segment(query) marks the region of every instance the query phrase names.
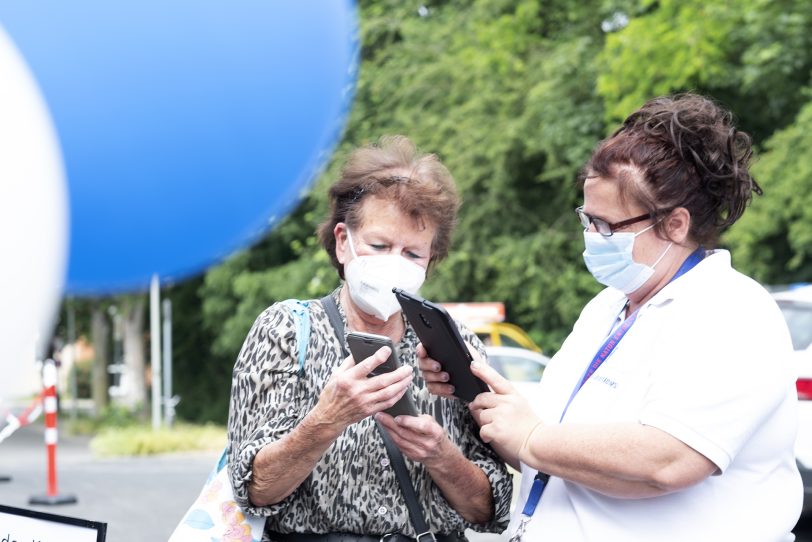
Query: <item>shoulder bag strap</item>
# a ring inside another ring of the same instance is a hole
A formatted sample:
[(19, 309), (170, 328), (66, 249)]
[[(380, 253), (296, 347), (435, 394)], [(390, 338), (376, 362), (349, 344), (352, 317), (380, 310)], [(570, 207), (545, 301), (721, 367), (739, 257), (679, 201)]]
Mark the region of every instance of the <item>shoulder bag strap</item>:
[(412, 523), (416, 533), (416, 540), (420, 542), (421, 537), (428, 536), (436, 541), (434, 535), (430, 530), (425, 520), (413, 485), (402, 454), (399, 449), (388, 434), (383, 426), (376, 421), (375, 423), (383, 439), (388, 454), (399, 483), (400, 488), (406, 502)]
[(337, 306), (337, 305), (331, 293), (321, 299), (321, 301), (329, 320), (339, 341), (341, 348), (343, 357), (346, 358), (349, 354), (347, 350), (344, 332), (344, 324)]
[[(381, 435), (400, 486), (401, 492), (405, 500), (416, 535), (416, 540), (420, 542), (421, 537), (427, 536), (436, 541), (434, 535), (430, 530), (426, 522), (418, 500), (402, 454), (384, 428), (376, 420), (375, 424)], [(344, 356), (348, 355), (345, 344), (344, 329), (344, 324), (334, 299), (332, 295), (327, 295), (321, 300), (330, 322), (339, 340)]]
[(295, 299), (288, 299), (281, 302), (292, 312), (297, 328), (296, 338), (297, 336), (298, 358), (299, 375), (303, 375), (305, 362), (309, 341), (310, 331), (309, 302)]

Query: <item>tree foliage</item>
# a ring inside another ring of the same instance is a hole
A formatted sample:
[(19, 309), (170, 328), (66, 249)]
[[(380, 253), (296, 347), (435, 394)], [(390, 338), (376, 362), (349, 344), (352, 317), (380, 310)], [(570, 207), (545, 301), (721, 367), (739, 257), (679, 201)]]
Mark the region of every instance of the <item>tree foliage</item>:
[(812, 281), (812, 151), (812, 101), (806, 104), (792, 124), (776, 133), (766, 143), (761, 159), (753, 168), (754, 176), (764, 187), (765, 195), (757, 200), (728, 234), (726, 240), (734, 249), (734, 257), (737, 267), (764, 283), (776, 284)]
[[(739, 267), (770, 283), (810, 280), (812, 245), (809, 211), (812, 111), (809, 88), (812, 65), (812, 12), (803, 0), (739, 0), (724, 3), (695, 0), (446, 0), (442, 1), (364, 0), (360, 5), (362, 60), (354, 105), (336, 154), (299, 207), (259, 244), (209, 271), (184, 298), (175, 318), (194, 318), (198, 342), (184, 353), (199, 370), (176, 375), (177, 386), (185, 399), (185, 417), (225, 419), (223, 407), (229, 386), (227, 374), (251, 323), (260, 311), (278, 299), (319, 297), (338, 285), (338, 278), (313, 235), (326, 210), (326, 190), (348, 152), (385, 134), (405, 133), (424, 149), (438, 154), (456, 177), (464, 202), (451, 256), (434, 269), (422, 293), (437, 301), (505, 301), (509, 320), (525, 328), (550, 353), (560, 345), (587, 300), (600, 288), (585, 270), (581, 258), (582, 236), (572, 210), (580, 201), (576, 175), (595, 144), (633, 110), (655, 95), (691, 90), (711, 95), (731, 107), (762, 151), (756, 174), (766, 193), (725, 238)], [(211, 414), (211, 404), (218, 404), (219, 414)]]

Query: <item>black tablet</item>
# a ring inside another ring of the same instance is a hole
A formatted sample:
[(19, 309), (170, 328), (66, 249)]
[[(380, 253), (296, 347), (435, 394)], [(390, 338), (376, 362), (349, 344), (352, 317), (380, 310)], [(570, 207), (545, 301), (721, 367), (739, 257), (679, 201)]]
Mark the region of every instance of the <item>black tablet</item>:
[(471, 372), (470, 365), (473, 358), (464, 342), (454, 321), (443, 307), (395, 287), (393, 290), (407, 318), (430, 357), (439, 362), (450, 377), (449, 382), (455, 389), (455, 395), (459, 398), (471, 402), (478, 394), (489, 390), (486, 384)]

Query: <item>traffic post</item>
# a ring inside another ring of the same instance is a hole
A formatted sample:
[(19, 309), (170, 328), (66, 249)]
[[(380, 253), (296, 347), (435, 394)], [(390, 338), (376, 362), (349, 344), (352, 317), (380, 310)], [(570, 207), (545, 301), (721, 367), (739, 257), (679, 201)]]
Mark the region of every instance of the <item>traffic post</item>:
[(45, 440), (47, 455), (47, 487), (45, 495), (33, 496), (29, 499), (29, 504), (36, 505), (49, 505), (70, 504), (78, 502), (74, 495), (59, 494), (57, 486), (56, 457), (56, 451), (58, 439), (57, 424), (57, 396), (56, 392), (57, 372), (54, 360), (46, 359), (43, 366), (43, 408), (45, 415)]

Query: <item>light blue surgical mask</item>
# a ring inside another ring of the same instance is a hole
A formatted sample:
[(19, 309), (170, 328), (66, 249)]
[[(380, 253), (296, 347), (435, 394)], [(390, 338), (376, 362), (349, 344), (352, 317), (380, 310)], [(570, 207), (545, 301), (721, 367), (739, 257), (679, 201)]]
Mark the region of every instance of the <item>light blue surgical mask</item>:
[(656, 265), (661, 261), (674, 243), (670, 243), (656, 261), (650, 266), (636, 262), (633, 258), (633, 249), (635, 237), (653, 228), (655, 223), (639, 232), (619, 232), (607, 237), (597, 232), (584, 231), (585, 248), (583, 255), (586, 266), (596, 280), (602, 284), (618, 289), (627, 295), (636, 291), (653, 275)]

